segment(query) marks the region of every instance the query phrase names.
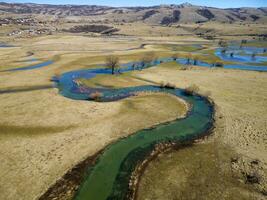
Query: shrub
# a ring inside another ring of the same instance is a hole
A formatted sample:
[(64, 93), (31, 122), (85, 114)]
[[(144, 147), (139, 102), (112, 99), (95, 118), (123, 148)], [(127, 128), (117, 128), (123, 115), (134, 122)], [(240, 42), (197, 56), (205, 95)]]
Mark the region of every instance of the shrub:
[(228, 43), (226, 41), (222, 40), (221, 39), (218, 43), (218, 44), (220, 47), (227, 48), (228, 47)]
[(103, 94), (100, 92), (97, 91), (92, 93), (89, 95), (89, 97), (91, 100), (100, 101), (101, 97), (103, 97)]
[(247, 44), (247, 40), (241, 40), (241, 44)]
[(55, 82), (59, 82), (61, 74), (60, 76), (60, 73), (55, 73), (55, 74), (50, 80)]
[(175, 89), (176, 88), (175, 84), (173, 84), (168, 82), (165, 86), (165, 88), (171, 89)]
[(161, 82), (160, 85), (161, 88), (174, 89), (176, 88), (175, 84), (169, 83), (170, 82), (167, 83)]
[(193, 65), (197, 65), (198, 61), (199, 60), (200, 60), (199, 56), (195, 55), (194, 57), (193, 55)]
[(227, 53), (226, 52), (226, 49), (222, 49), (221, 52), (223, 54)]
[(160, 88), (164, 88), (165, 86), (165, 84), (162, 80), (160, 83)]
[(30, 51), (29, 50), (26, 54), (28, 55), (26, 56), (30, 56), (34, 55), (34, 53)]
[(224, 67), (224, 64), (220, 62), (217, 62), (213, 65), (216, 67)]
[(142, 68), (143, 68), (147, 65), (151, 64), (152, 62), (153, 61), (157, 59), (157, 57), (154, 52), (147, 52), (149, 53), (145, 53), (143, 57), (141, 59), (141, 64)]
[(253, 60), (254, 58), (255, 60), (256, 54), (254, 51), (251, 56)]
[(177, 53), (176, 53), (172, 55), (173, 60), (175, 60), (175, 61), (179, 58), (179, 54)]
[(209, 35), (205, 36), (205, 39), (210, 40), (214, 40), (215, 38), (216, 37), (212, 35)]
[(184, 91), (186, 95), (192, 95), (196, 94), (199, 90), (199, 87), (196, 85), (194, 84), (186, 88), (185, 89)]
[(190, 68), (186, 66), (182, 66), (181, 65), (180, 70), (186, 70)]

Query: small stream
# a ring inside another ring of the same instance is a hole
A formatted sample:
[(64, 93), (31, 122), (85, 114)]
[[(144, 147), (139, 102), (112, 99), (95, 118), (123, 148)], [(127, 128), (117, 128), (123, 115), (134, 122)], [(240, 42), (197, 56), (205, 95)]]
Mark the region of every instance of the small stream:
[[(47, 60), (49, 61), (45, 61), (37, 64), (27, 66), (14, 68), (1, 71), (0, 72), (5, 72), (20, 71), (31, 70), (45, 67), (50, 65), (54, 63), (53, 62), (52, 60)], [(37, 61), (36, 59), (33, 59), (24, 61), (22, 62), (33, 62)]]
[[(260, 63), (267, 62), (267, 56), (263, 56), (260, 54), (266, 53), (265, 50), (265, 48), (249, 47), (244, 47), (240, 48), (235, 46), (228, 47), (225, 53), (222, 53), (222, 48), (218, 48), (215, 53), (216, 56), (225, 61), (237, 62), (244, 63), (258, 64)], [(254, 57), (253, 58), (253, 53), (256, 56)]]

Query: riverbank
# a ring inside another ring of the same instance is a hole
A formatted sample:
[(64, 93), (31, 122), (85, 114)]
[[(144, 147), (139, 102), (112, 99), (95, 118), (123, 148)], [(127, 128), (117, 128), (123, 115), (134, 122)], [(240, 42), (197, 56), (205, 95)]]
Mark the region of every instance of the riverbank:
[[(210, 97), (215, 101), (219, 111), (217, 117), (213, 136), (210, 138), (182, 152), (173, 152), (170, 154), (165, 154), (154, 162), (149, 165), (143, 176), (139, 189), (138, 199), (169, 199), (176, 198), (181, 199), (185, 198), (193, 199), (201, 196), (205, 199), (213, 199), (217, 198), (226, 199), (240, 199), (240, 195), (245, 199), (263, 199), (266, 194), (267, 184), (267, 163), (266, 156), (267, 150), (266, 145), (267, 137), (266, 133), (267, 123), (267, 102), (266, 73), (254, 72), (249, 72), (237, 70), (192, 68), (191, 70), (181, 71), (174, 74), (174, 69), (168, 68), (160, 67), (156, 70), (150, 69), (138, 76), (145, 79), (157, 81), (163, 81), (167, 79), (171, 82), (182, 87), (186, 87), (190, 84), (197, 84), (200, 88), (200, 93), (210, 93)], [(201, 186), (207, 184), (207, 189)], [(211, 182), (210, 177), (215, 177)], [(212, 181), (215, 185), (210, 185)], [(158, 177), (162, 177), (159, 181)]]
[[(183, 114), (185, 109), (181, 103), (175, 97), (159, 94), (148, 94), (145, 96), (135, 97), (117, 102), (107, 103), (99, 103), (83, 101), (75, 101), (59, 96), (56, 89), (47, 89), (49, 90), (34, 91), (22, 93), (5, 94), (1, 95), (1, 109), (0, 114), (3, 124), (11, 126), (8, 130), (8, 134), (0, 134), (1, 141), (0, 148), (2, 153), (1, 162), (1, 198), (10, 199), (36, 199), (69, 170), (82, 160), (93, 155), (111, 142), (117, 140), (141, 129), (148, 128), (156, 124), (172, 120)], [(25, 126), (24, 133), (15, 131)], [(52, 127), (46, 132), (39, 132), (46, 127)], [(160, 108), (161, 112), (155, 108)], [(15, 126), (18, 128), (11, 128)]]
[[(120, 45), (112, 38), (105, 40), (99, 38), (95, 41), (91, 38), (69, 36), (65, 37), (48, 36), (20, 41), (21, 48), (13, 48), (1, 51), (3, 66), (17, 67), (16, 60), (25, 56), (27, 51), (34, 51), (37, 58), (47, 59), (56, 58), (54, 63), (48, 67), (28, 71), (6, 72), (2, 73), (0, 82), (2, 94), (0, 100), (0, 117), (3, 124), (0, 128), (1, 132), (0, 138), (1, 142), (0, 149), (2, 153), (0, 171), (1, 177), (0, 198), (7, 199), (36, 199), (58, 180), (78, 163), (93, 155), (109, 143), (140, 129), (147, 128), (166, 120), (173, 119), (179, 115), (177, 99), (148, 96), (104, 104), (92, 102), (74, 101), (60, 96), (57, 89), (52, 89), (52, 84), (49, 80), (52, 76), (68, 71), (93, 67), (97, 64), (105, 62), (106, 53), (88, 52), (98, 42), (97, 50), (105, 49), (108, 44), (108, 49), (120, 49), (137, 47), (142, 43), (174, 43), (185, 44), (189, 43), (196, 38), (187, 37), (187, 42), (178, 40), (181, 38), (148, 38), (149, 41), (141, 41)], [(209, 93), (223, 113), (223, 119), (220, 126), (216, 126), (214, 136), (221, 143), (226, 145), (239, 155), (244, 155), (252, 159), (257, 159), (266, 164), (266, 106), (267, 77), (266, 73), (239, 71), (241, 70), (211, 69), (196, 67), (181, 71), (179, 66), (173, 65), (169, 67), (165, 62), (163, 66), (139, 71), (132, 72), (129, 77), (115, 76), (111, 78), (106, 77), (95, 82), (105, 85), (118, 87), (149, 84), (146, 79), (152, 82), (168, 82), (173, 83), (179, 88), (184, 88), (192, 84), (197, 84), (200, 88), (200, 92)], [(174, 52), (162, 52), (147, 44), (146, 49), (124, 52), (118, 52), (122, 63), (141, 59), (144, 52), (155, 50), (165, 57), (171, 56)], [(58, 51), (61, 43), (68, 51)], [(86, 43), (86, 47), (82, 52), (78, 50)], [(224, 127), (224, 131), (219, 131), (219, 127)], [(15, 61), (9, 65), (10, 60)], [(154, 109), (159, 107), (163, 110)], [(223, 174), (220, 178), (224, 180)], [(133, 123), (136, 119), (138, 123)]]
[[(82, 183), (89, 168), (96, 164), (96, 162), (99, 156), (103, 153), (104, 149), (103, 149), (98, 152), (92, 156), (89, 157), (82, 161), (71, 169), (60, 179), (45, 192), (40, 198), (40, 200), (58, 199), (60, 200), (73, 199), (74, 196)], [(189, 106), (184, 100), (180, 99), (177, 98), (178, 101), (180, 101), (181, 105), (183, 108), (178, 110), (180, 110), (180, 114), (178, 118), (184, 118), (189, 110)], [(149, 98), (150, 95), (154, 95), (156, 94), (151, 93), (140, 93), (139, 92), (138, 97), (144, 97), (145, 99)], [(172, 98), (176, 98), (174, 96), (166, 94), (157, 94), (156, 95), (165, 96), (169, 96)], [(125, 101), (133, 101), (129, 99)], [(112, 144), (112, 143), (108, 145), (106, 146), (111, 146)], [(157, 124), (153, 125), (156, 126)]]

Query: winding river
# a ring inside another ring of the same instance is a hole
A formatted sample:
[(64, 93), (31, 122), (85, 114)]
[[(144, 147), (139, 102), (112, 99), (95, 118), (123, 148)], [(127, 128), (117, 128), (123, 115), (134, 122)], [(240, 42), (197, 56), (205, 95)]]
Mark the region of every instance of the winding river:
[[(54, 77), (54, 81), (56, 81), (61, 95), (76, 100), (91, 100), (90, 95), (96, 92), (101, 93), (101, 97), (97, 100), (104, 102), (114, 101), (136, 95), (139, 92), (159, 92), (174, 95), (184, 100), (189, 104), (191, 108), (187, 115), (184, 119), (178, 119), (168, 123), (161, 124), (153, 128), (139, 131), (108, 146), (104, 149), (102, 154), (98, 156), (96, 164), (88, 169), (87, 173), (84, 178), (84, 180), (77, 193), (74, 199), (81, 200), (92, 200), (125, 199), (129, 192), (129, 185), (130, 177), (137, 164), (146, 158), (154, 148), (156, 144), (167, 142), (179, 142), (190, 141), (205, 134), (212, 128), (213, 122), (213, 106), (206, 98), (196, 95), (188, 95), (181, 89), (176, 89), (162, 88), (157, 86), (151, 85), (114, 89), (101, 87), (97, 88), (92, 88), (82, 85), (77, 80), (82, 78), (89, 79), (101, 74), (111, 74), (110, 69), (101, 68), (93, 69), (73, 71), (62, 74), (60, 77)], [(249, 59), (245, 60), (254, 49), (245, 48), (240, 52), (235, 52), (237, 56), (234, 60), (227, 55), (221, 55), (219, 48), (215, 54), (223, 60), (239, 62), (236, 64), (223, 66), (226, 68), (262, 71), (267, 71), (267, 66), (246, 65)], [(138, 69), (142, 63), (136, 62), (132, 62), (122, 65), (121, 73), (133, 70), (133, 64)], [(159, 65), (160, 63), (173, 61), (173, 58), (162, 58), (155, 61), (146, 67)], [(250, 63), (254, 64), (265, 62), (266, 57), (262, 58), (257, 58)], [(197, 66), (210, 67), (210, 64), (198, 60)], [(175, 62), (186, 65), (187, 59), (183, 58), (178, 58)]]
[[(171, 94), (183, 99), (189, 104), (191, 108), (187, 115), (184, 119), (178, 119), (171, 122), (159, 125), (153, 128), (139, 131), (110, 145), (104, 149), (103, 153), (99, 156), (95, 165), (89, 168), (83, 183), (80, 187), (74, 199), (91, 200), (124, 199), (128, 193), (128, 185), (130, 177), (138, 162), (143, 161), (154, 148), (156, 144), (167, 142), (177, 142), (190, 141), (205, 134), (211, 129), (213, 122), (213, 106), (208, 100), (203, 97), (195, 95), (186, 95), (183, 89), (169, 89), (151, 85), (115, 89), (101, 88), (89, 88), (76, 83), (78, 78), (92, 78), (99, 74), (110, 74), (110, 71), (106, 69), (94, 69), (92, 70), (84, 70), (69, 72), (64, 74), (55, 80), (59, 89), (61, 94), (66, 97), (78, 100), (88, 100), (90, 95), (96, 91), (104, 94), (99, 101), (113, 101), (136, 95), (136, 93), (145, 91), (152, 92), (159, 92)], [(122, 71), (131, 71), (130, 67), (125, 67)]]
[(139, 91), (143, 91), (164, 92), (172, 94), (182, 98), (192, 105), (192, 109), (186, 118), (181, 120), (178, 119), (169, 123), (159, 125), (152, 129), (142, 130), (107, 147), (102, 155), (98, 159), (97, 164), (88, 170), (88, 175), (79, 190), (75, 199), (83, 199), (92, 200), (96, 199), (100, 200), (113, 199), (125, 199), (128, 189), (128, 184), (130, 180), (131, 173), (133, 172), (134, 168), (138, 162), (144, 160), (147, 155), (151, 152), (156, 143), (173, 141), (174, 142), (191, 140), (204, 134), (212, 127), (212, 115), (213, 111), (212, 106), (209, 102), (202, 97), (198, 96), (186, 96), (182, 90), (177, 89), (173, 90), (169, 89), (163, 89), (153, 86), (142, 86), (137, 88), (131, 88), (130, 91), (134, 91), (136, 89)]

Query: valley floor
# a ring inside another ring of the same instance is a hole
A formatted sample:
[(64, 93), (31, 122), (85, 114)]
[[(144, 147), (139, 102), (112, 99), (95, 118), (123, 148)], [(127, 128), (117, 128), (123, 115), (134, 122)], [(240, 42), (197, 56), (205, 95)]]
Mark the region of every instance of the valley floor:
[[(172, 70), (160, 68), (161, 69), (150, 69), (140, 75), (143, 78), (160, 81), (167, 80), (183, 88), (193, 83), (199, 86), (202, 93), (205, 94), (209, 93), (216, 105), (216, 121), (213, 135), (200, 143), (188, 148), (172, 152), (171, 154), (164, 154), (150, 164), (141, 179), (138, 199), (213, 199), (217, 198), (224, 199), (263, 199), (266, 194), (267, 184), (267, 162), (266, 158), (267, 146), (267, 102), (266, 73), (250, 72), (235, 70), (223, 70), (219, 69), (213, 70), (198, 68), (186, 71), (173, 72)], [(259, 183), (250, 184), (248, 180), (248, 175), (260, 177)], [(257, 164), (253, 164), (255, 160)]]
[[(171, 96), (160, 94), (143, 94), (133, 98), (111, 103), (101, 103), (71, 100), (59, 95), (56, 88), (48, 88), (41, 90), (28, 88), (36, 86), (53, 86), (49, 79), (54, 75), (68, 71), (83, 68), (90, 68), (105, 61), (105, 56), (112, 53), (121, 56), (123, 62), (131, 61), (140, 57), (144, 52), (154, 50), (152, 45), (142, 49), (124, 51), (130, 48), (137, 48), (144, 43), (159, 43), (174, 42), (178, 44), (187, 43), (190, 39), (199, 42), (208, 42), (197, 38), (149, 38), (135, 39), (129, 42), (123, 42), (119, 39), (98, 39), (79, 36), (47, 36), (47, 37), (17, 42), (21, 47), (0, 50), (2, 63), (0, 69), (5, 69), (16, 66), (16, 60), (25, 58), (26, 52), (33, 51), (38, 58), (43, 60), (52, 59), (55, 63), (46, 67), (29, 71), (7, 72), (1, 72), (0, 91), (15, 90), (19, 89), (23, 91), (10, 93), (4, 92), (0, 93), (0, 150), (1, 154), (0, 163), (0, 199), (12, 200), (17, 199), (37, 199), (52, 185), (70, 169), (82, 160), (93, 155), (111, 142), (141, 129), (150, 127), (156, 124), (169, 121), (185, 114), (186, 108), (183, 102)], [(195, 146), (165, 155), (150, 164), (141, 181), (139, 192), (139, 199), (180, 199), (181, 194), (195, 195), (190, 199), (198, 199), (199, 195), (209, 193), (207, 189), (198, 186), (208, 183), (208, 189), (211, 183), (205, 178), (219, 171), (222, 175), (214, 177), (215, 186), (210, 189), (217, 190), (220, 184), (226, 183), (225, 188), (236, 187), (234, 191), (219, 191), (226, 195), (224, 199), (231, 199), (227, 194), (246, 192), (244, 199), (248, 199), (252, 194), (257, 199), (263, 199), (266, 194), (267, 176), (267, 73), (236, 70), (212, 69), (195, 67), (185, 70), (166, 65), (131, 73), (131, 78), (118, 76), (104, 83), (110, 85), (122, 86), (152, 84), (148, 81), (159, 83), (163, 81), (172, 83), (181, 89), (193, 84), (199, 85), (200, 93), (209, 94), (216, 104), (216, 124), (213, 135)], [(254, 173), (248, 163), (259, 160), (255, 168), (260, 178), (260, 183), (247, 183), (242, 173)], [(161, 54), (172, 54), (166, 50), (154, 49)], [(205, 173), (205, 160), (209, 160), (208, 165), (209, 170)], [(195, 189), (196, 193), (189, 194), (191, 187)], [(158, 181), (159, 174), (162, 180), (160, 185)], [(198, 165), (199, 169), (190, 165)], [(162, 190), (168, 188), (169, 193)], [(82, 46), (84, 51), (79, 51)], [(29, 89), (26, 93), (23, 89)]]

